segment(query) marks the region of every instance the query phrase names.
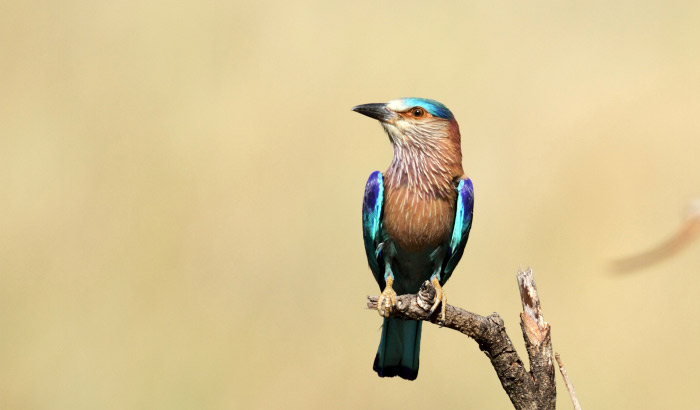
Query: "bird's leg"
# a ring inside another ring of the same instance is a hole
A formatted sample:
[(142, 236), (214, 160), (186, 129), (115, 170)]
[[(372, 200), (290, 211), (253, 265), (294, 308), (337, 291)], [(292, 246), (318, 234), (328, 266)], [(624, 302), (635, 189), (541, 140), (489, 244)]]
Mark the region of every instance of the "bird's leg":
[(436, 260), (433, 273), (430, 279), (436, 291), (434, 303), (430, 310), (430, 314), (433, 314), (439, 305), (441, 305), (441, 310), (439, 320), (440, 324), (445, 324), (446, 302), (446, 297), (441, 285), (440, 284), (443, 268), (443, 261), (446, 249), (443, 247), (438, 247), (431, 255), (431, 259)]
[(439, 322), (445, 323), (446, 303), (446, 296), (439, 282), (439, 279), (437, 275), (434, 275), (431, 279), (431, 281), (436, 290), (435, 302), (434, 303), (430, 310), (430, 314), (432, 315), (436, 309), (439, 304), (441, 304), (441, 309)]
[(396, 301), (396, 293), (392, 287), (394, 279), (389, 263), (387, 262), (385, 272), (385, 279), (386, 285), (379, 298), (377, 306), (379, 314), (384, 317), (389, 317), (394, 308)]

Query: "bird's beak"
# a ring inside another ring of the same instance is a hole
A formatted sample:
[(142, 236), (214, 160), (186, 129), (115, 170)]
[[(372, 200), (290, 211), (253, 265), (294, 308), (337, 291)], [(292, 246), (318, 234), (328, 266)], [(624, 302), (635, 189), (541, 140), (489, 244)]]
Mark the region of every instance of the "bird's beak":
[(387, 108), (385, 103), (372, 103), (370, 104), (359, 105), (352, 108), (352, 110), (359, 113), (382, 122), (390, 122), (397, 117), (397, 114)]

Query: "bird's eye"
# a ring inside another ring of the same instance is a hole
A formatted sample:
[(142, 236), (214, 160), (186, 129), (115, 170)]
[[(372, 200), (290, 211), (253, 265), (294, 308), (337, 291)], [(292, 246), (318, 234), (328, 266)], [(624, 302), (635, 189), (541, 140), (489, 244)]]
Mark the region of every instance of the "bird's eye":
[(423, 116), (425, 113), (425, 112), (422, 108), (418, 107), (414, 107), (411, 111), (413, 117), (419, 118)]

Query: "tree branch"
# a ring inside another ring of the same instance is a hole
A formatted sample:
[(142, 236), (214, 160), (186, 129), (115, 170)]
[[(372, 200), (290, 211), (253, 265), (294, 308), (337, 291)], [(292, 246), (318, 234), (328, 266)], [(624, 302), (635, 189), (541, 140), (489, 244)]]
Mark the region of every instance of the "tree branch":
[(573, 385), (568, 376), (568, 374), (560, 357), (559, 353), (555, 353), (555, 357), (559, 367), (560, 371), (565, 382), (565, 385), (572, 401), (575, 410), (582, 410), (579, 402)]
[[(554, 409), (556, 400), (555, 371), (552, 358), (552, 350), (549, 326), (542, 316), (532, 271), (529, 269), (524, 272), (520, 269), (517, 275), (524, 312), (521, 315), (521, 325), (530, 361), (531, 370), (527, 371), (506, 332), (503, 320), (496, 312), (486, 317), (450, 305), (446, 306), (445, 323), (439, 321), (440, 308), (433, 315), (429, 315), (429, 309), (435, 298), (436, 290), (429, 281), (425, 282), (417, 294), (397, 296), (396, 305), (390, 316), (406, 319), (423, 320), (456, 330), (475, 340), (489, 359), (511, 401), (516, 409), (530, 410), (543, 409)], [(377, 310), (377, 296), (368, 296), (368, 308)]]

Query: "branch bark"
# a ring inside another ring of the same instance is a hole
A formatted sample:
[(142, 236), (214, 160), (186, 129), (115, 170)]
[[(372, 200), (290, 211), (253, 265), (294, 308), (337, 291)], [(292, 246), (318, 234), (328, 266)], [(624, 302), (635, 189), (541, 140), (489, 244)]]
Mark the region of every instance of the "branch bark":
[[(517, 276), (524, 311), (521, 315), (521, 325), (530, 362), (530, 372), (526, 369), (506, 332), (503, 319), (496, 312), (485, 317), (448, 304), (446, 308), (445, 323), (439, 321), (440, 308), (431, 316), (428, 309), (434, 301), (436, 290), (428, 280), (423, 284), (418, 294), (401, 295), (397, 297), (396, 305), (390, 316), (408, 319), (428, 321), (460, 332), (475, 340), (489, 359), (504, 389), (517, 410), (555, 409), (556, 400), (555, 371), (549, 326), (542, 316), (536, 288), (531, 268), (524, 272), (520, 269)], [(377, 296), (368, 296), (368, 308), (377, 310)]]

